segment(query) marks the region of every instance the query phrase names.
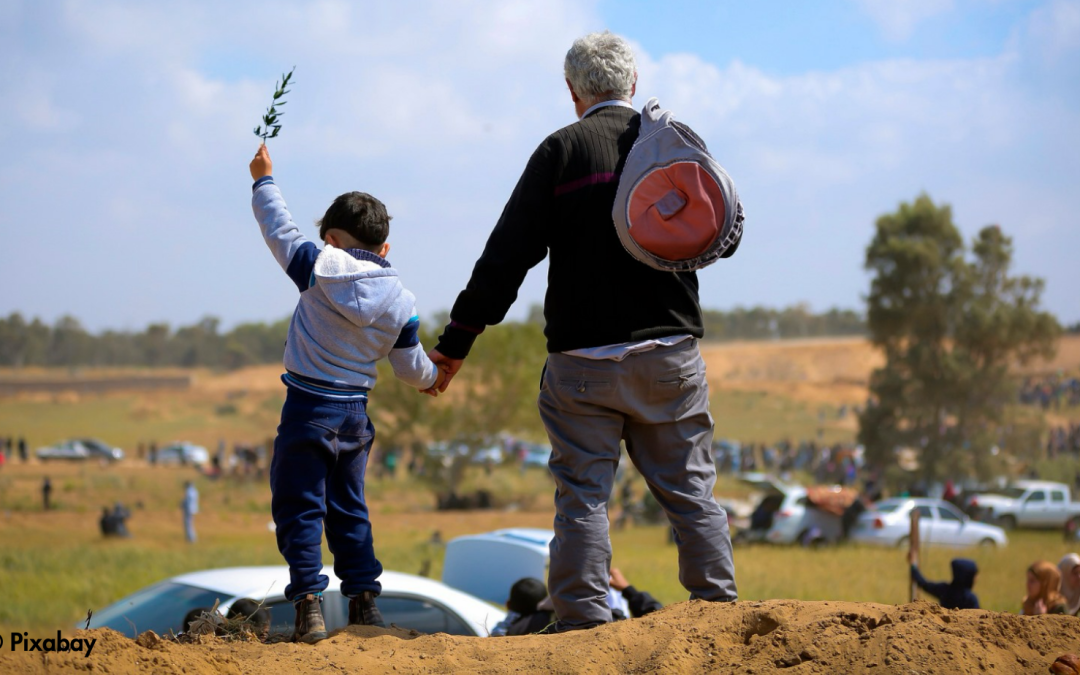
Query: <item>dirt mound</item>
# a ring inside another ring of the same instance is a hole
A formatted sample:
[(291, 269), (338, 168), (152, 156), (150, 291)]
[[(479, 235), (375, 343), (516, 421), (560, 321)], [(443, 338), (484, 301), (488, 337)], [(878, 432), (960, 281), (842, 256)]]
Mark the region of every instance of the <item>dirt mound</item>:
[(625, 673), (644, 672), (687, 673), (716, 672), (758, 673), (797, 666), (801, 673), (954, 673), (988, 671), (1003, 673), (1049, 672), (1049, 666), (1061, 653), (1080, 650), (1080, 618), (1059, 616), (1030, 617), (976, 610), (949, 611), (925, 602), (899, 606), (841, 602), (773, 601), (719, 605), (700, 602), (683, 602), (641, 619), (615, 623), (595, 630), (558, 635), (505, 638), (471, 638), (419, 634), (398, 629), (347, 628), (318, 645), (231, 643), (207, 636), (201, 644), (175, 644), (148, 633), (133, 641), (108, 630), (79, 631), (66, 637), (98, 639), (91, 656), (0, 651), (0, 672), (184, 673), (194, 675), (225, 673), (270, 675), (321, 670), (340, 672), (452, 673), (457, 672)]

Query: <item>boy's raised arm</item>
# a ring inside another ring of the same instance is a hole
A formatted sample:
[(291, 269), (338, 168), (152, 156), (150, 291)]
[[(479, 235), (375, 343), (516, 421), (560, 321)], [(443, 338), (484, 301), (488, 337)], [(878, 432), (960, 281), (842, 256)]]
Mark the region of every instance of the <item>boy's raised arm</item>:
[(279, 189), (274, 183), (272, 175), (272, 161), (266, 146), (262, 144), (248, 167), (253, 179), (252, 209), (260, 225), (265, 241), (279, 264), (302, 292), (309, 288), (314, 263), (319, 254), (319, 249), (315, 244), (305, 238), (293, 221)]

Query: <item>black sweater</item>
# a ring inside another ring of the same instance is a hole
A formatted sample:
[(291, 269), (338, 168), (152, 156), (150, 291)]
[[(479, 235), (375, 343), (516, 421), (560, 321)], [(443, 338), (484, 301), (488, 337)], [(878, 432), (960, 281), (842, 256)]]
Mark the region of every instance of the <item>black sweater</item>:
[(636, 260), (621, 246), (611, 215), (620, 173), (640, 127), (640, 116), (631, 108), (611, 106), (601, 108), (582, 120), (553, 133), (535, 150), (495, 227), (464, 291), (459, 294), (451, 312), (451, 322), (440, 337), (437, 351), (450, 358), (465, 358), (480, 331), (503, 320), (528, 270), (550, 253), (548, 283), (544, 309), (548, 352), (559, 352), (683, 334), (704, 336), (696, 273), (659, 272)]

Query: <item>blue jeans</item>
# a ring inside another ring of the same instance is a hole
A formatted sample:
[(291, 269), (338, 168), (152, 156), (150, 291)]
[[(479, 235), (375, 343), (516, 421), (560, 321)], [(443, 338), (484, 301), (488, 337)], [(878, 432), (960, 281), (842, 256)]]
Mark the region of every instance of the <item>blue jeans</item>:
[(366, 414), (366, 401), (332, 401), (289, 389), (283, 408), (271, 466), (272, 511), (279, 549), (290, 568), (290, 583), (284, 591), (289, 601), (306, 594), (320, 592), (327, 587), (329, 578), (322, 574), (321, 542), (324, 522), (328, 546), (334, 557), (334, 572), (341, 580), (341, 593), (352, 597), (368, 590), (377, 594), (382, 590), (378, 580), (383, 568), (375, 556), (369, 514), (364, 495), (366, 466), (374, 436), (374, 428)]
[(186, 541), (193, 544), (196, 540), (196, 535), (194, 527), (194, 514), (184, 511), (183, 514), (185, 534)]

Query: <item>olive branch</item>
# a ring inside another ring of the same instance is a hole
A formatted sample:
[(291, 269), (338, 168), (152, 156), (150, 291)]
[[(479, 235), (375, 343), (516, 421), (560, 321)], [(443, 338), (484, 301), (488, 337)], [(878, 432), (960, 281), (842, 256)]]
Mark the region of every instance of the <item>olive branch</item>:
[(280, 84), (276, 83), (271, 105), (262, 117), (262, 124), (254, 127), (254, 134), (262, 138), (264, 143), (269, 138), (275, 138), (280, 132), (281, 124), (277, 123), (283, 113), (278, 110), (278, 106), (282, 106), (287, 102), (281, 99), (290, 92), (286, 88), (289, 84), (296, 66), (287, 73), (283, 75)]

